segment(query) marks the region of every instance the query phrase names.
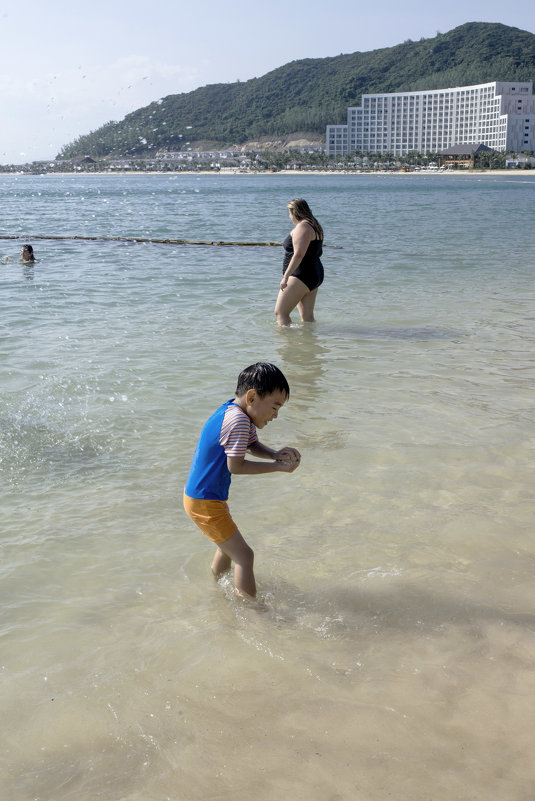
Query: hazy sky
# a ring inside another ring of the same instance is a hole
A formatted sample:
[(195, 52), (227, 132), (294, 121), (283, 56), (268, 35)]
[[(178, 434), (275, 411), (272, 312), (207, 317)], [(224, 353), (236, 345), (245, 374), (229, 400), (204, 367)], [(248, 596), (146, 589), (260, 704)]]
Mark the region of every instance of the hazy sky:
[(377, 3), (352, 0), (293, 2), (277, 0), (261, 3), (241, 0), (228, 4), (208, 0), (186, 3), (182, 0), (94, 0), (87, 2), (56, 0), (5, 0), (0, 6), (0, 164), (54, 158), (64, 144), (167, 94), (186, 92), (207, 84), (256, 78), (294, 59), (325, 57), (392, 46), (406, 40), (432, 37), (469, 21), (500, 22), (535, 33), (535, 3), (531, 0), (519, 0), (511, 6), (495, 0), (453, 0), (442, 5), (413, 0), (385, 0)]

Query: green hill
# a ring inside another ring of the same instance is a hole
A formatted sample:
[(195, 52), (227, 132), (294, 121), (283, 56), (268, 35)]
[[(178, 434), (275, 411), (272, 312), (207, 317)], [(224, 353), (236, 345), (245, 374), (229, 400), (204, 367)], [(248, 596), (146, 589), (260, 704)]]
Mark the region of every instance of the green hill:
[(57, 158), (71, 158), (84, 155), (95, 157), (150, 154), (161, 148), (178, 150), (204, 141), (225, 145), (240, 144), (266, 136), (281, 137), (297, 131), (323, 134), (328, 123), (345, 123), (347, 106), (359, 104), (362, 93), (409, 91), (442, 88), (500, 80), (533, 80), (535, 76), (535, 34), (502, 24), (471, 22), (430, 39), (410, 40), (393, 47), (326, 58), (297, 60), (272, 71), (261, 77), (238, 83), (209, 85), (187, 93), (171, 95), (129, 114), (121, 122), (111, 122), (65, 146)]

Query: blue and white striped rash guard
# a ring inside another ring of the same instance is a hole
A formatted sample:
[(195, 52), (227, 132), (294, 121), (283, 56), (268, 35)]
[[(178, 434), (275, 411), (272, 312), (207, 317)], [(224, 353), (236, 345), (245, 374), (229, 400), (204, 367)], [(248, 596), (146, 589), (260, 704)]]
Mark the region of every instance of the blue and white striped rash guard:
[(231, 399), (222, 405), (208, 420), (202, 430), (194, 455), (190, 472), (185, 489), (185, 494), (191, 498), (198, 499), (227, 501), (231, 480), (231, 474), (227, 466), (227, 457), (245, 456), (248, 447), (258, 440), (255, 426), (245, 412)]

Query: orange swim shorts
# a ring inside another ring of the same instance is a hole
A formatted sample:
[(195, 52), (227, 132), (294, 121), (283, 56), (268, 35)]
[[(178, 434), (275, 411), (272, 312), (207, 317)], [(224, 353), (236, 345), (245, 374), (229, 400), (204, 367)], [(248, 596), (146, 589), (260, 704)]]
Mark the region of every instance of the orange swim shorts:
[(229, 539), (238, 529), (231, 516), (228, 505), (225, 501), (215, 500), (193, 499), (188, 496), (184, 493), (183, 501), (185, 510), (188, 515), (204, 534), (212, 540), (215, 544), (219, 544)]

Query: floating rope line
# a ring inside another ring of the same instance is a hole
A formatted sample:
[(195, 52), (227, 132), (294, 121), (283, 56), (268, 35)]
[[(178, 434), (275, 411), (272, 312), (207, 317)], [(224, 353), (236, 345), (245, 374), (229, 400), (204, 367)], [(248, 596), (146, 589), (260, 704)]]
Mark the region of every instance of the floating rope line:
[(117, 237), (83, 236), (78, 235), (66, 236), (40, 235), (32, 236), (7, 235), (0, 235), (0, 240), (71, 240), (94, 241), (108, 241), (138, 243), (148, 243), (178, 245), (226, 246), (253, 247), (273, 246), (280, 247), (282, 243), (274, 242), (250, 242), (218, 241), (204, 241), (177, 239), (160, 239), (136, 237)]

